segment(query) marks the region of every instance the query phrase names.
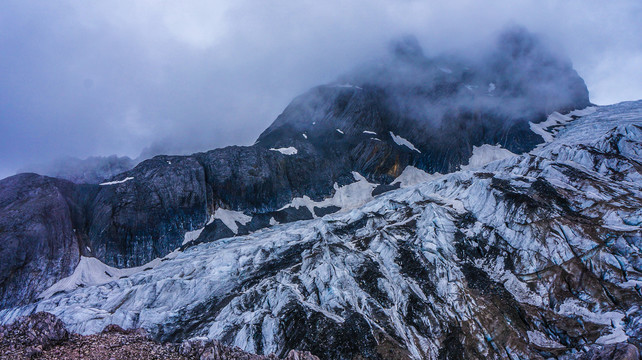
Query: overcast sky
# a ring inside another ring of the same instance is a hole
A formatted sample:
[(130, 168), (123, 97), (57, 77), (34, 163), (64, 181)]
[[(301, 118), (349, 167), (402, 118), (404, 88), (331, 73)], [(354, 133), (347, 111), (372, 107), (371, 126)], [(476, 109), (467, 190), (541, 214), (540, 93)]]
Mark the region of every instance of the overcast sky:
[(0, 2), (0, 179), (29, 163), (42, 162), (66, 155), (80, 157), (115, 154), (137, 157), (144, 148), (152, 145), (169, 153), (192, 152), (235, 144), (250, 145), (294, 97), (315, 85), (332, 81), (340, 74), (383, 54), (390, 39), (402, 34), (415, 33), (428, 56), (462, 49), (472, 51), (489, 43), (497, 31), (509, 24), (520, 24), (540, 35), (569, 57), (589, 88), (591, 101), (600, 105), (642, 98), (642, 0), (503, 0), (493, 1), (463, 0), (435, 1), (389, 0), (318, 1), (296, 0), (113, 1), (46, 1), (4, 0)]

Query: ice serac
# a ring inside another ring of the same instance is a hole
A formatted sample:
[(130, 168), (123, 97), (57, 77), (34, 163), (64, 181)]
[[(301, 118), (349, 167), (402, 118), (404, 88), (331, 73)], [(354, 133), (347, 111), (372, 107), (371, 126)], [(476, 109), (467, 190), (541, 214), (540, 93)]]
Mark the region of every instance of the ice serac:
[(232, 237), (191, 247), (153, 268), (103, 285), (76, 289), (33, 304), (0, 311), (2, 323), (40, 310), (56, 314), (73, 332), (94, 333), (112, 323), (124, 327), (144, 327), (161, 340), (176, 340), (203, 335), (251, 352), (284, 355), (291, 349), (305, 350), (323, 359), (552, 358), (579, 359), (592, 354), (637, 354), (635, 347), (642, 347), (642, 328), (640, 251), (642, 238), (642, 101), (597, 108), (593, 113), (565, 123), (550, 142), (532, 152), (495, 161), (476, 171), (462, 171), (433, 178), (423, 183), (388, 192), (351, 211), (273, 227), (244, 236)]
[[(551, 112), (583, 108), (589, 104), (586, 86), (569, 64), (547, 50), (535, 37), (518, 29), (509, 31), (494, 51), (477, 63), (454, 57), (430, 57), (425, 55), (415, 38), (407, 37), (392, 45), (390, 55), (382, 61), (366, 65), (341, 77), (334, 83), (316, 87), (294, 99), (252, 146), (234, 146), (186, 156), (157, 156), (96, 185), (68, 185), (70, 196), (65, 203), (74, 210), (69, 218), (55, 218), (57, 212), (44, 211), (33, 220), (21, 219), (25, 229), (42, 222), (60, 224), (36, 235), (37, 243), (56, 243), (74, 238), (66, 236), (68, 228), (82, 243), (74, 253), (52, 258), (46, 247), (27, 247), (24, 254), (9, 259), (22, 265), (0, 268), (0, 278), (22, 278), (29, 286), (49, 285), (67, 276), (82, 256), (96, 258), (108, 266), (123, 268), (136, 267), (165, 256), (176, 249), (235, 235), (244, 235), (273, 224), (310, 219), (346, 209), (343, 205), (334, 203), (340, 189), (355, 182), (354, 172), (363, 177), (368, 184), (379, 184), (370, 195), (377, 195), (400, 185), (390, 184), (409, 167), (431, 174), (452, 172), (468, 162), (474, 150), (486, 144), (497, 145), (517, 155), (529, 151), (544, 140), (534, 129), (548, 135), (547, 128), (530, 126), (542, 123)], [(9, 306), (31, 302), (38, 291), (26, 290), (20, 295), (2, 288), (0, 304)], [(221, 218), (209, 221), (218, 209), (232, 211), (245, 221), (225, 223)], [(16, 238), (8, 228), (0, 228), (0, 242), (16, 247)], [(18, 182), (5, 179), (0, 184), (7, 194), (21, 192)], [(285, 206), (297, 199), (308, 199), (312, 207)], [(43, 259), (53, 264), (44, 271), (29, 271), (30, 267), (39, 268)], [(34, 182), (33, 201), (40, 203), (37, 187), (46, 185)], [(28, 201), (12, 203), (17, 215)], [(489, 83), (496, 84), (492, 92), (487, 91)]]

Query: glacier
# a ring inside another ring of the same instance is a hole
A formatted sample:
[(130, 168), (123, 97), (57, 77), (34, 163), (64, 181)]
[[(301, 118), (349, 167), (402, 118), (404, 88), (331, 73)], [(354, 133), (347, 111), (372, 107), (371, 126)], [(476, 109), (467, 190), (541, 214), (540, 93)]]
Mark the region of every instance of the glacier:
[[(159, 340), (172, 341), (205, 336), (257, 353), (284, 355), (291, 349), (307, 350), (324, 359), (416, 359), (448, 357), (504, 359), (560, 357), (579, 353), (596, 344), (608, 344), (628, 341), (640, 347), (642, 330), (642, 256), (642, 101), (593, 108), (562, 117), (543, 144), (530, 152), (493, 161), (480, 168), (427, 178), (425, 182), (386, 192), (353, 209), (310, 220), (275, 225), (249, 234), (186, 247), (142, 271), (124, 272), (114, 281), (77, 288), (65, 287), (34, 304), (0, 310), (0, 323), (9, 323), (21, 316), (44, 310), (58, 316), (70, 330), (84, 334), (97, 333), (110, 323), (126, 328), (143, 327)], [(545, 133), (549, 127), (539, 126), (532, 130)]]

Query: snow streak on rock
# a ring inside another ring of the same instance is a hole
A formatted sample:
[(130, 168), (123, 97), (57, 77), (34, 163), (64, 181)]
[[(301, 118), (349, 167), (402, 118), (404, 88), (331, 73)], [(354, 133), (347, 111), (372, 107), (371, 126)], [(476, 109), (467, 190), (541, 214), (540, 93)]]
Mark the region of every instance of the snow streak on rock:
[(295, 155), (299, 152), (298, 151), (296, 148), (292, 147), (287, 147), (285, 148), (270, 148), (271, 151), (276, 151), (281, 153), (285, 155)]
[(125, 179), (117, 181), (113, 181), (101, 183), (99, 185), (103, 186), (114, 185), (124, 183), (130, 180), (132, 180), (135, 178), (131, 177), (126, 177)]
[(405, 146), (414, 151), (416, 151), (421, 154), (421, 151), (416, 148), (411, 142), (404, 138), (400, 136), (396, 135), (392, 132), (389, 132), (393, 140), (396, 144), (401, 146)]

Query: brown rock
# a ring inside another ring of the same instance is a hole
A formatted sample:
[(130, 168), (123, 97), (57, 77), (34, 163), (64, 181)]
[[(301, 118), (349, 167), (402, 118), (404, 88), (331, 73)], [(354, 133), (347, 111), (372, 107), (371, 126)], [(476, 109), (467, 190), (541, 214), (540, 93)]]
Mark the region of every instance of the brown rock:
[(284, 360), (318, 360), (320, 359), (316, 356), (307, 351), (303, 351), (291, 350), (290, 351)]

